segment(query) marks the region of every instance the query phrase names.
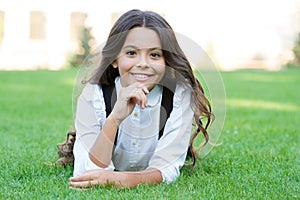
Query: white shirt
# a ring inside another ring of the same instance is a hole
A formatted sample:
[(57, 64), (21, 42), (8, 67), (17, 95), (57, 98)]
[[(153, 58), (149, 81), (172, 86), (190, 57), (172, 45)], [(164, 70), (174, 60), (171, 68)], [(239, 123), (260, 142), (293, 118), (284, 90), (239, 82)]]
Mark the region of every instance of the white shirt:
[[(166, 123), (163, 135), (158, 141), (159, 130), (160, 110), (162, 95), (162, 87), (157, 85), (147, 95), (148, 105), (145, 109), (141, 109), (137, 104), (132, 113), (120, 124), (118, 134), (117, 143), (114, 149), (111, 163), (107, 170), (130, 171), (140, 171), (149, 168), (155, 168), (160, 170), (164, 181), (169, 183), (175, 180), (180, 174), (180, 169), (183, 165), (185, 161), (191, 133), (193, 113), (190, 104), (190, 95), (191, 91), (187, 87), (177, 84), (173, 101), (173, 109)], [(105, 103), (101, 87), (95, 84), (87, 84), (78, 99), (75, 122), (76, 134), (76, 139), (73, 151), (75, 159), (74, 164), (74, 176), (77, 176), (88, 170), (100, 168), (89, 159), (88, 153), (103, 125), (106, 119)], [(116, 77), (116, 89), (118, 94), (121, 88), (120, 79)]]

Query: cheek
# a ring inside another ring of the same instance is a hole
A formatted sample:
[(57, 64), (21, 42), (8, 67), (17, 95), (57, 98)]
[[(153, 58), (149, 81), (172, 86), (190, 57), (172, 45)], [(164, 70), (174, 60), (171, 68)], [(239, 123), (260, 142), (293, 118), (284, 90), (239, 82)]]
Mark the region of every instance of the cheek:
[(162, 63), (157, 64), (155, 68), (157, 69), (155, 69), (157, 73), (163, 75), (165, 73), (166, 67), (164, 62), (160, 62)]
[(129, 70), (133, 67), (131, 66), (134, 66), (132, 62), (129, 61), (131, 60), (126, 60), (120, 59), (118, 62), (118, 67), (120, 75), (123, 75), (129, 71), (131, 71)]
[(158, 71), (158, 75), (159, 73), (161, 77), (164, 75), (165, 71), (165, 67), (160, 67), (162, 68), (158, 69), (157, 73)]

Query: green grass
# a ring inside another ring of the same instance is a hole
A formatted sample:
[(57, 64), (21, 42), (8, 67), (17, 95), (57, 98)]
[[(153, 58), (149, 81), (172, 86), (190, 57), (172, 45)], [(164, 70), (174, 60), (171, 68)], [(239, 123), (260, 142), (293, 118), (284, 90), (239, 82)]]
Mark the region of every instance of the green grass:
[(220, 139), (222, 145), (214, 148), (211, 153), (198, 163), (192, 176), (188, 172), (190, 168), (183, 168), (181, 177), (170, 185), (162, 184), (151, 187), (141, 186), (135, 189), (119, 189), (98, 187), (87, 190), (81, 190), (69, 189), (68, 180), (72, 173), (72, 167), (64, 168), (50, 165), (57, 159), (56, 144), (65, 139), (65, 134), (72, 125), (72, 96), (73, 82), (76, 75), (76, 70), (60, 71), (1, 72), (0, 73), (0, 145), (1, 149), (0, 160), (0, 199), (300, 199), (300, 130), (299, 126), (300, 116), (300, 71), (290, 70), (279, 72), (249, 71), (223, 72), (222, 77), (225, 84), (227, 99), (227, 108), (225, 124)]

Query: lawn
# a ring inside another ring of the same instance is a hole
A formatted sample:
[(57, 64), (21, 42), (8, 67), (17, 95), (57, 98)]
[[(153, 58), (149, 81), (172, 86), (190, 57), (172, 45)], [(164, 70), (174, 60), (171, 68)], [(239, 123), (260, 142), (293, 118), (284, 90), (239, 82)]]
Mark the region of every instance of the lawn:
[(189, 175), (189, 167), (182, 168), (182, 176), (170, 185), (162, 184), (151, 187), (141, 186), (135, 189), (119, 189), (98, 187), (86, 190), (69, 189), (68, 180), (72, 173), (72, 167), (65, 168), (51, 165), (57, 158), (56, 144), (65, 139), (65, 134), (72, 125), (72, 97), (73, 83), (76, 76), (76, 70), (50, 71), (40, 71), (26, 72), (0, 72), (0, 133), (1, 137), (0, 144), (1, 148), (0, 161), (0, 199), (300, 199), (300, 130), (299, 126), (300, 116), (300, 70), (287, 70), (279, 72), (251, 71), (221, 72), (226, 91), (226, 120), (220, 138), (221, 145), (213, 149), (196, 167), (193, 174)]

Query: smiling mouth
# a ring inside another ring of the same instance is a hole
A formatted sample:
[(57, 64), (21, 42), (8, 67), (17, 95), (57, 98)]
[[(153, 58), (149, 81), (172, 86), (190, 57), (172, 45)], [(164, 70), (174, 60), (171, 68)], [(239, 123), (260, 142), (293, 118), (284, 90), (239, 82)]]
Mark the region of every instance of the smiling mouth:
[(134, 73), (130, 73), (134, 78), (135, 79), (138, 81), (144, 81), (151, 77), (152, 76), (154, 75), (150, 74), (146, 74)]

